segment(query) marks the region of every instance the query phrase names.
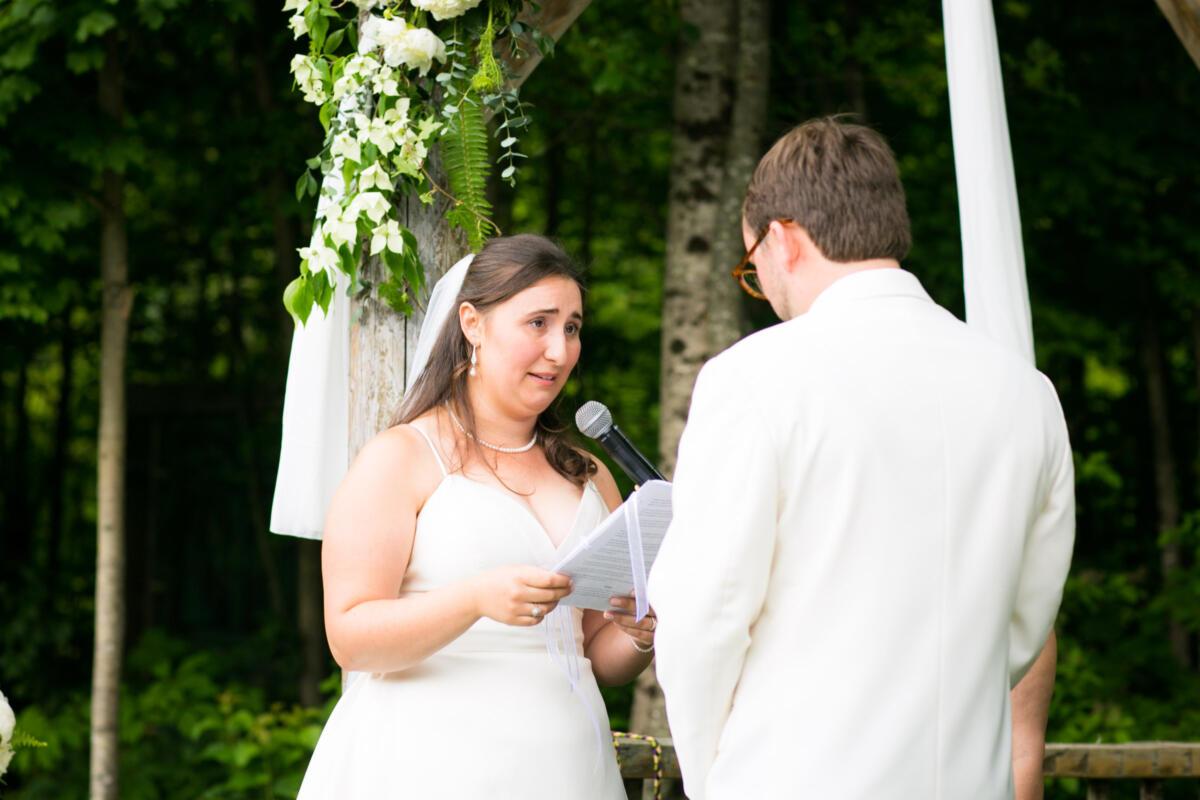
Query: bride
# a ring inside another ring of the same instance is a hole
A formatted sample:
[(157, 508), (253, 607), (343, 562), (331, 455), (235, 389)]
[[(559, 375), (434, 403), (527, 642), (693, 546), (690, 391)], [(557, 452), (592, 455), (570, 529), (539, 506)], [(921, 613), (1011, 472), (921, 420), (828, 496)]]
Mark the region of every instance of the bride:
[(654, 616), (634, 622), (632, 598), (614, 598), (611, 613), (556, 606), (570, 590), (570, 579), (547, 570), (622, 501), (605, 465), (571, 446), (550, 409), (580, 356), (582, 278), (564, 252), (542, 236), (499, 237), (451, 269), (434, 289), (398, 422), (364, 446), (335, 495), (326, 524), (322, 556), (327, 636), (334, 657), (344, 669), (358, 673), (329, 717), (298, 794), (301, 800), (332, 798), (491, 798), (613, 800), (624, 797), (598, 683), (613, 685), (633, 680), (652, 659)]

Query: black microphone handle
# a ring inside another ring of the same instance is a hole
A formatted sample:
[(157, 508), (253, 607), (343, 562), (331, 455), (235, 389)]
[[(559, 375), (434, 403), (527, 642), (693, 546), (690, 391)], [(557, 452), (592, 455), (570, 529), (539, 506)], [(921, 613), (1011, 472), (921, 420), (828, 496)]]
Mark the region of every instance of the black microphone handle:
[(640, 485), (652, 480), (665, 480), (652, 463), (639, 452), (617, 426), (613, 425), (609, 430), (597, 437), (604, 449), (636, 484)]

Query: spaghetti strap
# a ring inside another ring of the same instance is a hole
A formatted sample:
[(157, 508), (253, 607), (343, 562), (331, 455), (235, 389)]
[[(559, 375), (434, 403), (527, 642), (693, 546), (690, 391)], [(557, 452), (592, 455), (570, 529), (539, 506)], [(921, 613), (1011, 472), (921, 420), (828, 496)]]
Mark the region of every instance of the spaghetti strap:
[(414, 425), (409, 425), (415, 430), (424, 438), (430, 449), (439, 467), (444, 478), (448, 476), (448, 472), (436, 446), (428, 434)]

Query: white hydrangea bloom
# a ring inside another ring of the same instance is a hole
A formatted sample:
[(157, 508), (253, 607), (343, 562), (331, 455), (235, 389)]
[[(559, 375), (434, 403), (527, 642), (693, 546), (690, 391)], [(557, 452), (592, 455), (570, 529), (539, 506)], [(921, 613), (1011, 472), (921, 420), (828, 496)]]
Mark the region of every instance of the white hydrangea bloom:
[(379, 163), (375, 163), (362, 172), (359, 179), (359, 186), (360, 190), (369, 190), (373, 188), (377, 188), (383, 190), (392, 190), (394, 187), (387, 173)]
[(285, 4), (282, 10), (285, 12), (303, 12), (307, 6), (308, 0), (286, 0)]
[(385, 225), (380, 225), (374, 229), (371, 241), (370, 255), (376, 255), (386, 249), (398, 254), (403, 252), (404, 244), (399, 224), (394, 220), (388, 220)]
[(434, 19), (440, 21), (456, 17), (479, 5), (480, 0), (412, 0), (413, 6), (430, 12)]
[(341, 157), (351, 161), (357, 162), (361, 162), (361, 150), (359, 142), (352, 134), (346, 131), (343, 131), (335, 135), (333, 143), (331, 148), (331, 152), (334, 157)]
[(380, 42), (383, 47), (383, 55), (385, 63), (393, 67), (405, 66), (416, 69), (423, 77), (430, 69), (434, 60), (444, 61), (446, 57), (445, 45), (437, 36), (425, 28), (406, 28), (402, 31), (395, 33), (381, 31)]
[(302, 36), (308, 33), (308, 27), (303, 13), (297, 13), (290, 18), (289, 25), (292, 30), (294, 35), (294, 39), (298, 39)]

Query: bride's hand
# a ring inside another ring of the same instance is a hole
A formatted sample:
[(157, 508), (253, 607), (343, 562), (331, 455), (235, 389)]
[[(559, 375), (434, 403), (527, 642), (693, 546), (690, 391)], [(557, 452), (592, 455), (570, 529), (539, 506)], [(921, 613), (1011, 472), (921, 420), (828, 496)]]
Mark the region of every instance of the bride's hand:
[(514, 565), (499, 568), (480, 574), (475, 581), (475, 591), (476, 609), (480, 615), (513, 626), (532, 626), (538, 624), (572, 589), (570, 577), (527, 565)]
[(610, 610), (605, 612), (604, 618), (610, 621), (626, 634), (635, 644), (640, 652), (647, 653), (653, 648), (657, 623), (657, 618), (652, 608), (646, 616), (640, 622), (636, 621), (636, 600), (630, 596), (610, 598)]

